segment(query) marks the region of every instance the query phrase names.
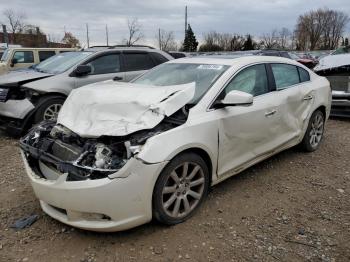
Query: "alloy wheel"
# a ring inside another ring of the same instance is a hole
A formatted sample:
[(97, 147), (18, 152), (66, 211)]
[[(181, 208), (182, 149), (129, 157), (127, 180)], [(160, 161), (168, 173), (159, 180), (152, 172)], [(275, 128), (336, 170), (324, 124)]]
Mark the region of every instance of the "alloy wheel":
[(62, 104), (53, 104), (46, 108), (43, 115), (43, 120), (56, 120), (58, 116), (58, 114), (62, 106)]
[(191, 162), (184, 162), (171, 171), (167, 178), (162, 191), (162, 203), (163, 209), (168, 216), (175, 218), (181, 218), (187, 216), (190, 212), (196, 208), (200, 201), (203, 196), (205, 183), (205, 178), (203, 170), (201, 166), (195, 163)]
[(311, 125), (310, 134), (309, 132), (310, 138), (310, 144), (313, 148), (317, 147), (320, 142), (321, 141), (324, 129), (324, 123), (323, 116), (320, 114), (316, 114), (312, 121)]

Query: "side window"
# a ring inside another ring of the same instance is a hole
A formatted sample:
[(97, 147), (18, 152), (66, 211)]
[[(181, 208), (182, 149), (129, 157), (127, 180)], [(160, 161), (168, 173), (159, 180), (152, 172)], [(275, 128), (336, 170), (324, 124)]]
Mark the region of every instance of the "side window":
[(17, 61), (17, 63), (34, 63), (34, 59), (33, 52), (31, 51), (16, 51), (14, 54), (13, 59), (16, 59)]
[(310, 76), (308, 72), (304, 69), (300, 67), (298, 67), (299, 74), (300, 78), (300, 82), (305, 82), (310, 81)]
[(288, 87), (299, 83), (299, 74), (296, 66), (292, 65), (284, 64), (271, 64), (272, 71), (274, 76), (276, 85), (276, 89), (279, 90), (284, 89)]
[(150, 54), (152, 57), (155, 63), (155, 65), (158, 65), (164, 63), (168, 61), (169, 60), (162, 55), (158, 53), (154, 52), (150, 53)]
[(237, 74), (225, 88), (225, 96), (229, 92), (233, 90), (237, 90), (252, 94), (253, 96), (257, 96), (263, 94), (268, 93), (269, 91), (266, 69), (264, 63), (259, 65), (255, 65), (242, 70), (242, 71)]
[(146, 70), (150, 69), (155, 66), (149, 54), (147, 53), (124, 53), (124, 57), (125, 71), (135, 71)]
[(87, 64), (91, 66), (92, 70), (90, 74), (91, 75), (101, 74), (114, 73), (120, 72), (120, 54), (107, 54), (109, 55), (100, 56)]
[(40, 51), (38, 52), (39, 54), (39, 60), (40, 62), (45, 60), (50, 57), (55, 55), (56, 54), (55, 51)]

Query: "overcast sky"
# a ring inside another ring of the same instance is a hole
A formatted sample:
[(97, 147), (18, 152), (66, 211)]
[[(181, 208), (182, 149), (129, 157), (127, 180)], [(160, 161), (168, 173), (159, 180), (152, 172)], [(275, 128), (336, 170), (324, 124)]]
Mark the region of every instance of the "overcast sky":
[[(82, 44), (86, 44), (86, 31), (85, 24), (89, 23), (90, 39), (90, 44), (106, 44), (105, 25), (108, 24), (110, 44), (119, 44), (127, 35), (127, 19), (137, 18), (142, 25), (142, 30), (147, 44), (155, 44), (155, 38), (158, 28), (174, 32), (178, 40), (182, 40), (184, 35), (184, 7), (188, 5), (188, 19), (198, 39), (202, 38), (203, 33), (213, 30), (224, 32), (245, 34), (249, 33), (258, 36), (271, 31), (272, 29), (286, 27), (292, 30), (295, 25), (298, 15), (313, 9), (324, 7), (342, 11), (350, 15), (350, 0), (213, 0), (209, 1), (199, 0), (128, 0), (124, 1), (118, 0), (54, 0), (0, 0), (0, 22), (4, 22), (3, 11), (10, 8), (16, 11), (25, 12), (27, 23), (38, 25), (47, 34), (59, 40), (63, 37), (64, 28), (77, 36)], [(349, 35), (350, 27), (347, 26), (347, 35)]]

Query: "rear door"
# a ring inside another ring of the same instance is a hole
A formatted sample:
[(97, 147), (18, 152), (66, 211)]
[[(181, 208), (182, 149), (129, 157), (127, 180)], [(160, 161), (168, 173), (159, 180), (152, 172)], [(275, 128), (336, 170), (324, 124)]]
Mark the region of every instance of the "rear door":
[(279, 123), (281, 144), (283, 141), (288, 142), (296, 141), (303, 133), (304, 128), (307, 124), (308, 117), (310, 116), (314, 100), (314, 96), (315, 92), (310, 81), (310, 77), (308, 72), (302, 68), (291, 64), (274, 63), (269, 65), (274, 78), (276, 87), (275, 98), (280, 101), (278, 109), (277, 109), (281, 116), (281, 122)]
[(123, 51), (123, 66), (125, 73), (125, 77), (124, 81), (128, 82), (152, 68), (156, 65), (149, 52), (143, 51)]
[(93, 58), (84, 64), (91, 66), (92, 70), (90, 74), (84, 76), (76, 77), (75, 86), (78, 87), (92, 83), (112, 79), (116, 77), (120, 79), (124, 79), (124, 73), (122, 69), (121, 62), (121, 57), (120, 52), (108, 52)]

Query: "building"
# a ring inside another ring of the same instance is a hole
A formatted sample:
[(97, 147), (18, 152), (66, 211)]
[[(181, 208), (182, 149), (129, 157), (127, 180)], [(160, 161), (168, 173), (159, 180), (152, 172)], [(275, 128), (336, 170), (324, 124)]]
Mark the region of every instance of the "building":
[[(26, 33), (16, 33), (14, 36), (12, 33), (8, 33), (9, 44), (14, 45), (20, 45), (23, 47), (37, 47), (42, 48), (46, 47), (63, 48), (68, 48), (71, 46), (67, 44), (52, 42), (48, 42), (46, 34), (41, 33), (38, 27), (36, 30), (30, 30)], [(6, 42), (5, 35), (3, 32), (0, 32), (0, 42)]]

